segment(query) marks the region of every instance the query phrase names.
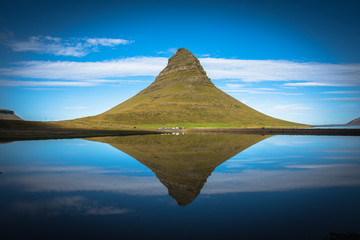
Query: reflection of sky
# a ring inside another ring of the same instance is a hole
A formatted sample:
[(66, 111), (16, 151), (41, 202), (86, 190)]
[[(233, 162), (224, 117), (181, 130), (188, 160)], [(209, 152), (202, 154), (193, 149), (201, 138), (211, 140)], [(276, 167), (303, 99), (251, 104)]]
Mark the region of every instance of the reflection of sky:
[(179, 207), (169, 195), (166, 188), (149, 169), (131, 157), (107, 144), (76, 139), (70, 140), (26, 141), (1, 144), (0, 175), (0, 225), (4, 239), (54, 239), (54, 232), (59, 239), (69, 239), (81, 233), (82, 239), (170, 239), (221, 239), (323, 239), (330, 232), (360, 232), (357, 221), (360, 211), (358, 204), (360, 200), (360, 162), (359, 137), (273, 136), (252, 146), (217, 167), (205, 184), (197, 199), (185, 207)]
[(94, 172), (110, 174), (113, 173), (121, 173), (124, 175), (136, 175), (153, 176), (154, 174), (147, 168), (129, 156), (113, 148), (109, 145), (77, 139), (70, 140), (56, 140), (34, 141), (23, 141), (0, 145), (0, 152), (2, 152), (3, 158), (0, 163), (0, 166), (3, 172), (39, 172), (37, 171), (54, 173), (55, 172), (70, 173), (75, 171), (79, 173), (87, 173)]
[(217, 168), (212, 175), (203, 189), (202, 193), (207, 194), (237, 192), (285, 191), (306, 188), (332, 187), (339, 186), (360, 186), (360, 152), (359, 147), (360, 137), (307, 136), (274, 136), (259, 143), (251, 147), (240, 153)]
[[(2, 172), (0, 186), (21, 186), (24, 190), (34, 192), (50, 191), (61, 192), (90, 191), (103, 191), (146, 196), (167, 195), (167, 189), (158, 181), (150, 170), (131, 157), (106, 144), (76, 139), (72, 140), (24, 141), (0, 145), (0, 150), (3, 155), (0, 167)], [(238, 192), (285, 191), (296, 189), (342, 186), (360, 186), (360, 150), (358, 149), (360, 138), (356, 137), (300, 136), (273, 136), (245, 150), (227, 161), (218, 167), (209, 178), (202, 191), (203, 194)]]

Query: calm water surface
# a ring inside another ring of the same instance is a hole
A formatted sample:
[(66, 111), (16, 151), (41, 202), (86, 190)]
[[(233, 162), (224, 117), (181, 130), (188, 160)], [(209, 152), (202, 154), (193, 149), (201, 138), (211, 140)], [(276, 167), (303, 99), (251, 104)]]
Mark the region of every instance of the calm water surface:
[(360, 233), (360, 137), (296, 136), (269, 136), (226, 134), (188, 134), (179, 136), (159, 135), (36, 141), (23, 141), (0, 144), (0, 231), (2, 239), (196, 239), (323, 239), (331, 232), (347, 233), (352, 232)]

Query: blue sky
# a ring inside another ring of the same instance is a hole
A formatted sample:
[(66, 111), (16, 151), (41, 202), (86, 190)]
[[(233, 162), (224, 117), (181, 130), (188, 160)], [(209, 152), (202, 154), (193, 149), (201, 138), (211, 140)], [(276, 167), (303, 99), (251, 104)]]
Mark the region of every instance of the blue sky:
[(150, 84), (166, 64), (169, 57), (173, 55), (177, 48), (184, 47), (193, 52), (199, 59), (208, 75), (219, 88), (253, 108), (274, 117), (309, 124), (345, 123), (360, 116), (360, 5), (358, 1), (178, 1), (34, 1), (2, 0), (0, 10), (0, 108), (10, 109), (26, 120), (57, 120), (77, 118), (101, 113), (131, 97)]

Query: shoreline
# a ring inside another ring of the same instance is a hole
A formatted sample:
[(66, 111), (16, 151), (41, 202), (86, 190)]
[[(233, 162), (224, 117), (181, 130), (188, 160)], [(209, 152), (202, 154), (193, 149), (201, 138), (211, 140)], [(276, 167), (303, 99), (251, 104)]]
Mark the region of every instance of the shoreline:
[(347, 129), (345, 128), (341, 129), (331, 128), (327, 129), (313, 128), (196, 128), (188, 130), (191, 132), (199, 132), (197, 133), (205, 132), (203, 133), (210, 132), (216, 132), (246, 134), (250, 134), (271, 135), (311, 135), (334, 136), (360, 136), (360, 129)]
[(25, 121), (5, 120), (0, 120), (0, 142), (23, 140), (35, 140), (58, 139), (84, 138), (91, 137), (115, 136), (138, 135), (152, 134), (173, 133), (222, 133), (245, 134), (268, 135), (311, 135), (334, 136), (360, 136), (360, 129), (345, 129), (334, 128), (330, 129), (316, 128), (237, 128), (193, 128), (169, 130), (162, 130), (151, 128), (102, 128), (98, 127), (94, 128), (89, 128), (61, 126), (51, 123)]
[(98, 130), (82, 129), (48, 129), (40, 130), (42, 129), (34, 130), (15, 130), (17, 129), (4, 130), (0, 129), (0, 142), (18, 141), (25, 140), (39, 140), (62, 139), (87, 138), (92, 137), (120, 136), (137, 135), (157, 134), (161, 134), (157, 131), (145, 130), (102, 130), (96, 129)]

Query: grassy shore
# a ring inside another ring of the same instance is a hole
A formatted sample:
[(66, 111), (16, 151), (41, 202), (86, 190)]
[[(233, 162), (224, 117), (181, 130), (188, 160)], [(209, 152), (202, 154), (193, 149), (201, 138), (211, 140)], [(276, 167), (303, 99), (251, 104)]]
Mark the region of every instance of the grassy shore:
[(0, 120), (0, 141), (27, 140), (54, 139), (79, 138), (91, 137), (112, 136), (140, 135), (149, 134), (158, 134), (159, 132), (151, 129), (147, 130), (141, 129), (121, 128), (115, 129), (117, 128), (108, 129), (110, 128), (102, 128), (78, 127), (80, 126), (71, 127), (67, 125), (62, 125), (58, 123), (54, 122), (42, 122), (28, 121), (6, 120)]
[(327, 135), (360, 136), (360, 129), (325, 129), (303, 128), (273, 128), (264, 127), (258, 128), (239, 128), (219, 127), (197, 128), (188, 128), (185, 130), (159, 130), (153, 126), (131, 127), (119, 127), (104, 125), (94, 125), (72, 124), (68, 122), (43, 122), (29, 121), (7, 120), (0, 120), (0, 141), (29, 140), (52, 139), (81, 138), (92, 137), (115, 136), (137, 135), (154, 134), (158, 134), (166, 132), (172, 132), (177, 131), (195, 133), (201, 133), (212, 132), (225, 133), (248, 134), (271, 135)]
[(272, 135), (316, 135), (339, 136), (360, 136), (360, 129), (335, 129), (337, 128), (331, 129), (301, 128), (195, 128), (190, 130), (190, 132), (194, 132), (203, 133), (209, 132), (216, 133), (214, 132), (223, 133), (227, 133), (248, 134)]

